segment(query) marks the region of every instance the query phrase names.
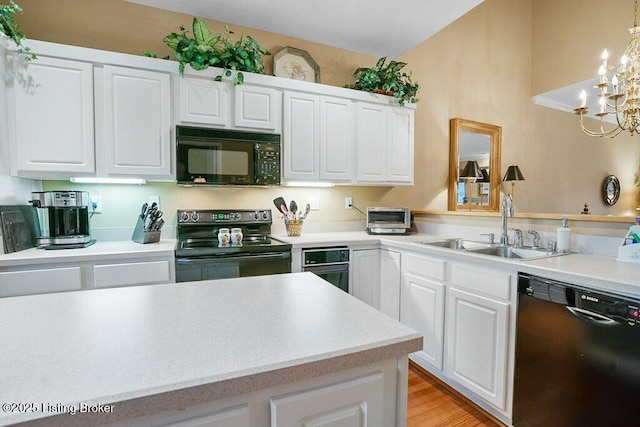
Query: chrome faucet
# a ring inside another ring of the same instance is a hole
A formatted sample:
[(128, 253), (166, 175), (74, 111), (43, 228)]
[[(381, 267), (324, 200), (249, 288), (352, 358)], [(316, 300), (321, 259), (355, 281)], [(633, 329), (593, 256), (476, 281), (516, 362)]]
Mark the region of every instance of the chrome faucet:
[(537, 231), (530, 229), (528, 230), (528, 234), (529, 234), (533, 236), (532, 248), (538, 248), (540, 243), (540, 235)]
[(523, 233), (521, 229), (515, 228), (508, 229), (514, 232), (514, 247), (518, 248), (522, 248), (523, 246)]
[(512, 199), (511, 194), (505, 194), (502, 200), (501, 207), (501, 223), (502, 227), (501, 242), (502, 245), (509, 245), (508, 227), (507, 222), (507, 217), (512, 217), (514, 214)]

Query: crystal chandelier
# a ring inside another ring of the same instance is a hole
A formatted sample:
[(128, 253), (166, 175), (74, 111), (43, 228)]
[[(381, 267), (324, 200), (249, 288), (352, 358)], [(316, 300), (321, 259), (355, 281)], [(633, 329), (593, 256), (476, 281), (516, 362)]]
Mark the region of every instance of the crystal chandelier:
[[(640, 29), (637, 24), (638, 0), (634, 0), (634, 17), (633, 28), (629, 29), (631, 39), (621, 59), (621, 63), (609, 82), (607, 74), (615, 68), (607, 64), (608, 54), (606, 48), (601, 55), (602, 63), (599, 69), (599, 83), (594, 86), (598, 91), (600, 110), (594, 115), (600, 119), (600, 131), (592, 131), (586, 128), (583, 121), (585, 115), (589, 110), (586, 104), (587, 95), (584, 89), (580, 94), (581, 106), (573, 111), (580, 116), (580, 122), (583, 132), (589, 136), (610, 138), (614, 138), (624, 130), (628, 131), (632, 135), (636, 133), (640, 134), (640, 54), (639, 37)], [(615, 116), (617, 126), (609, 129), (605, 129), (603, 118), (611, 114)]]

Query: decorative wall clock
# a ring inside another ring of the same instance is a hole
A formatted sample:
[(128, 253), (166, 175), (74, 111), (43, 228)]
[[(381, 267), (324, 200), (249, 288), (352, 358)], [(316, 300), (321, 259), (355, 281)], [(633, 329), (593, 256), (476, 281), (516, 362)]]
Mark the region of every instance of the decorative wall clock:
[(306, 51), (287, 46), (274, 55), (274, 76), (306, 81), (320, 83), (320, 69), (318, 65)]
[(602, 192), (604, 202), (608, 205), (614, 205), (618, 201), (620, 193), (620, 183), (617, 177), (613, 175), (608, 175), (605, 179), (603, 183)]

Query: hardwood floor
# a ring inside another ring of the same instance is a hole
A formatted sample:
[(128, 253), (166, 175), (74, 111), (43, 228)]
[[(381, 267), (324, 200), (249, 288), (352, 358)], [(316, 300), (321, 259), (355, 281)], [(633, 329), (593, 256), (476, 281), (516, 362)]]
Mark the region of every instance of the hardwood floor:
[(460, 397), (424, 373), (410, 363), (409, 374), (407, 427), (441, 426), (452, 427), (482, 426), (503, 427), (497, 423)]

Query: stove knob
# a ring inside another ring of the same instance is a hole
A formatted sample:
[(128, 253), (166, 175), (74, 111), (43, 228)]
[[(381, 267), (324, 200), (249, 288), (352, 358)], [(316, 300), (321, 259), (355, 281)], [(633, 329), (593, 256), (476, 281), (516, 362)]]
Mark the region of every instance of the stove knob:
[(183, 211), (183, 212), (180, 213), (180, 217), (179, 218), (180, 222), (184, 222), (188, 221), (189, 217), (188, 213)]
[(265, 220), (265, 221), (269, 219), (269, 211), (263, 211), (261, 217), (262, 215), (262, 219)]
[(255, 211), (253, 214), (253, 219), (258, 220), (260, 219), (260, 213), (259, 211)]
[(239, 213), (234, 213), (233, 217), (234, 217), (235, 220), (240, 220), (241, 218), (241, 214)]
[(197, 222), (199, 218), (199, 216), (197, 212), (195, 210), (191, 215), (191, 219), (195, 222)]

